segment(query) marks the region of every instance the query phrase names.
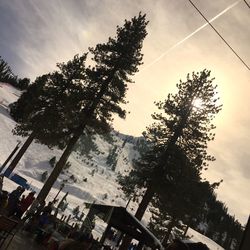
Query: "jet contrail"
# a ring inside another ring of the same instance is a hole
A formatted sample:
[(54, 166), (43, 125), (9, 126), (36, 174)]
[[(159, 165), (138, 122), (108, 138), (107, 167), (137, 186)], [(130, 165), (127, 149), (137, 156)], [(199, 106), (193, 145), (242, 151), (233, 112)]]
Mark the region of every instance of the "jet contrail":
[(138, 74), (151, 66), (163, 58), (166, 54), (174, 49), (178, 46), (183, 43), (188, 39), (207, 26), (215, 20), (238, 4), (241, 0), (239, 0), (229, 6), (224, 10), (217, 15), (208, 21), (210, 22), (208, 24), (207, 22), (198, 28), (193, 32), (177, 43), (171, 47), (157, 58), (149, 64), (145, 66), (145, 67), (141, 69), (141, 71), (136, 74)]

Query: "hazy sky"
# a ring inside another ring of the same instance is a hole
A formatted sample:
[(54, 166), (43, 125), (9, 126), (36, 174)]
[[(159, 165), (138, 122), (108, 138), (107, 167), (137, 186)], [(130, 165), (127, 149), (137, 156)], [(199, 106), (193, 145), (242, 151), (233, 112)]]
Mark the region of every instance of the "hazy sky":
[[(178, 43), (206, 23), (190, 4), (188, 0), (44, 0), (0, 0), (0, 54), (12, 67), (14, 72), (21, 77), (29, 77), (33, 79), (37, 76), (55, 69), (55, 63), (70, 60), (75, 54), (85, 52), (89, 46), (93, 46), (97, 43), (106, 42), (109, 36), (114, 36), (117, 24), (122, 26), (124, 19), (129, 19), (140, 12), (146, 13), (149, 21), (148, 30), (148, 35), (145, 40), (143, 49), (144, 57), (144, 65), (140, 67), (140, 72), (134, 77), (135, 83), (131, 84), (127, 97), (128, 103), (127, 108), (130, 112), (125, 121), (116, 119), (114, 124), (116, 129), (124, 133), (138, 136), (151, 121), (151, 114), (155, 109), (153, 102), (165, 99), (168, 93), (176, 90), (175, 85), (180, 79), (185, 79), (186, 74), (193, 71), (199, 71), (205, 68), (210, 69), (217, 82), (223, 108), (216, 120), (216, 140), (209, 145), (210, 152), (215, 155), (217, 161), (212, 163), (206, 174), (210, 180), (224, 180), (218, 191), (218, 197), (227, 204), (231, 213), (244, 224), (250, 212), (250, 201), (249, 197), (250, 185), (250, 153), (249, 149), (250, 145), (250, 72), (226, 46), (208, 25), (181, 43)], [(227, 0), (206, 1), (202, 0), (193, 0), (208, 19), (212, 19), (227, 8), (231, 7), (212, 23), (230, 44), (246, 62), (250, 66), (250, 10), (243, 1)]]

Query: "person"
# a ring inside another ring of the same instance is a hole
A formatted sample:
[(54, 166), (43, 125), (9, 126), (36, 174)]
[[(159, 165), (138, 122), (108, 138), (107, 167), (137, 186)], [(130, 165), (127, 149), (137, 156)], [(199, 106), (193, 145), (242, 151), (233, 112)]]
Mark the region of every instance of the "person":
[(37, 228), (43, 228), (48, 224), (50, 223), (51, 215), (51, 210), (49, 205), (46, 207), (44, 207), (45, 203), (44, 201), (41, 201), (40, 205), (39, 202), (37, 199), (33, 202), (35, 202), (34, 206), (31, 207), (31, 211), (27, 211), (26, 216), (21, 220), (24, 222), (24, 226), (23, 229), (30, 232), (33, 232), (37, 230)]
[(8, 205), (8, 192), (6, 191), (2, 191), (0, 195), (0, 214), (4, 214), (6, 213), (6, 209)]
[(41, 218), (44, 217), (45, 219), (45, 214), (44, 214), (40, 216), (39, 225), (40, 226), (36, 228), (36, 234), (37, 234), (35, 239), (38, 243), (47, 244), (50, 237), (55, 230), (56, 228), (56, 224), (55, 219), (53, 215), (47, 214), (47, 215), (46, 219), (42, 221)]
[(13, 215), (14, 215), (14, 214), (17, 210), (18, 208), (19, 200), (22, 194), (25, 190), (23, 187), (19, 186), (16, 189), (9, 194), (8, 205), (7, 210), (8, 208), (8, 215), (9, 217)]
[(37, 200), (38, 202), (37, 207), (36, 205), (34, 214), (39, 215), (41, 214), (46, 204), (45, 200), (40, 200), (42, 201)]
[(188, 244), (186, 244), (180, 240), (175, 240), (170, 244), (168, 245), (166, 249), (169, 250), (189, 250), (189, 247), (186, 245)]
[(53, 202), (50, 201), (46, 207), (45, 205), (41, 212), (43, 214), (51, 214), (51, 213), (53, 209)]
[(45, 201), (41, 201), (41, 202), (37, 199), (35, 199), (32, 204), (28, 211), (27, 211), (25, 215), (22, 219), (23, 223), (24, 223), (29, 219), (32, 217), (37, 216), (35, 215), (40, 215), (42, 210), (43, 209), (45, 205)]
[(16, 214), (17, 218), (21, 218), (24, 213), (32, 203), (34, 201), (35, 197), (34, 198), (35, 192), (30, 192), (27, 196), (22, 198), (17, 209)]
[(3, 179), (4, 177), (1, 173), (0, 178), (0, 194), (2, 192), (3, 186)]
[(132, 242), (131, 242), (128, 248), (130, 250), (135, 250), (136, 248), (136, 244)]

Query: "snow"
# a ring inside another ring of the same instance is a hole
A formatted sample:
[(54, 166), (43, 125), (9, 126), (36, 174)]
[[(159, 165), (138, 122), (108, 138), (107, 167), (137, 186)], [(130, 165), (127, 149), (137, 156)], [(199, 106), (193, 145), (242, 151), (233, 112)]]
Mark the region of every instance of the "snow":
[[(53, 200), (63, 180), (68, 179), (73, 174), (77, 181), (68, 181), (58, 198), (62, 198), (65, 192), (69, 192), (67, 200), (70, 205), (66, 213), (70, 213), (78, 204), (81, 210), (86, 214), (85, 202), (91, 202), (100, 203), (108, 205), (125, 206), (127, 202), (116, 181), (117, 173), (126, 171), (131, 169), (131, 165), (132, 159), (138, 157), (138, 152), (133, 149), (134, 145), (130, 139), (122, 149), (125, 135), (115, 136), (115, 144), (119, 148), (116, 172), (110, 170), (106, 164), (106, 158), (110, 149), (114, 146), (97, 136), (96, 141), (100, 151), (105, 153), (97, 155), (93, 153), (93, 166), (85, 164), (87, 159), (83, 156), (76, 152), (72, 153), (69, 159), (71, 166), (68, 173), (65, 170), (59, 177), (46, 200)], [(50, 149), (43, 145), (33, 142), (20, 161), (15, 172), (26, 178), (32, 189), (38, 193), (42, 187), (41, 174), (47, 170), (49, 174), (52, 170), (49, 162), (50, 159), (56, 155), (57, 161), (62, 153), (60, 149)], [(0, 145), (0, 167), (12, 151), (16, 145), (18, 140), (24, 142), (26, 138), (19, 137), (12, 134), (11, 130), (15, 127), (15, 123), (9, 114), (8, 105), (17, 100), (21, 92), (9, 85), (10, 84), (0, 83), (0, 132), (1, 136)], [(221, 250), (222, 248), (206, 237), (199, 234), (193, 230), (189, 229), (188, 233), (193, 235), (192, 241), (200, 241), (208, 245), (211, 250)], [(5, 177), (4, 179), (4, 189), (8, 191), (14, 190), (18, 185)], [(94, 236), (100, 238), (101, 234), (105, 228), (105, 224), (98, 221), (95, 229)], [(129, 205), (129, 212), (134, 213), (136, 206), (132, 201)], [(150, 215), (149, 211), (142, 222), (146, 224)], [(94, 169), (95, 171), (93, 177), (91, 174)], [(82, 180), (87, 177), (87, 182)], [(107, 193), (107, 199), (103, 198)]]
[(207, 237), (199, 233), (191, 228), (189, 228), (187, 232), (187, 236), (191, 237), (189, 241), (194, 242), (201, 242), (207, 245), (210, 250), (221, 250), (225, 249), (223, 248), (214, 242), (214, 241)]

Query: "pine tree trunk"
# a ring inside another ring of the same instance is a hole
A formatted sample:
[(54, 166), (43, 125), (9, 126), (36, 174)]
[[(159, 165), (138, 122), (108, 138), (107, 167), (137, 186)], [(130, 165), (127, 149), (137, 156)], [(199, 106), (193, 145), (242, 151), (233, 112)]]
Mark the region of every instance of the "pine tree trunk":
[[(141, 220), (150, 202), (153, 197), (154, 193), (154, 191), (152, 187), (148, 187), (146, 191), (141, 202), (140, 203), (135, 215), (135, 217), (139, 220)], [(122, 241), (122, 243), (120, 247), (119, 246), (119, 250), (127, 250), (132, 240), (132, 237), (126, 235)]]
[(148, 187), (143, 197), (142, 201), (141, 201), (137, 210), (135, 216), (138, 220), (141, 220), (148, 206), (154, 195), (154, 192), (153, 187)]
[(67, 146), (59, 160), (53, 169), (49, 177), (46, 181), (37, 197), (40, 201), (45, 200), (53, 185), (59, 176), (69, 157), (77, 141), (80, 137), (81, 136), (86, 125), (78, 128), (73, 137), (72, 137), (67, 145)]
[(32, 132), (25, 142), (16, 155), (6, 170), (5, 169), (4, 175), (7, 177), (11, 176), (10, 175), (13, 171), (24, 154), (32, 142), (35, 137), (35, 133), (33, 132)]

